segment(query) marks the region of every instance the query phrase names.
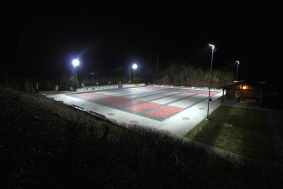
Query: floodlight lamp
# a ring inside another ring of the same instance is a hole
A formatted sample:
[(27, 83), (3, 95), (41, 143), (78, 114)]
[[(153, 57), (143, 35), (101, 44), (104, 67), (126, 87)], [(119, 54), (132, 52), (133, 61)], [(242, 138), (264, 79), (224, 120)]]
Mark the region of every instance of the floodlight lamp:
[(211, 44), (208, 45), (212, 47), (212, 50), (216, 49), (215, 48), (215, 46)]
[(135, 63), (132, 67), (134, 68), (132, 69), (136, 69), (137, 67), (137, 65)]
[(238, 63), (239, 65), (239, 61), (235, 61)]
[(79, 65), (79, 60), (77, 59), (73, 60), (72, 62), (75, 67)]

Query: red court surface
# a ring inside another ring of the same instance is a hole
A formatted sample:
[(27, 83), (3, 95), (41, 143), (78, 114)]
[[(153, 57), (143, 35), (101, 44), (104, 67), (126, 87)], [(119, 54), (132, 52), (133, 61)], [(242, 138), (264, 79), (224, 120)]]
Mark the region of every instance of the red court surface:
[(125, 108), (127, 109), (139, 112), (142, 111), (152, 108), (156, 106), (162, 105), (157, 103), (151, 102), (146, 102), (138, 105), (137, 105)]
[(144, 114), (146, 114), (151, 115), (159, 117), (164, 118), (174, 113), (183, 109), (183, 108), (167, 105), (162, 107), (161, 107), (150, 111)]
[(186, 93), (191, 93), (196, 94), (201, 92), (202, 91), (194, 90), (193, 91), (189, 91)]
[[(113, 108), (112, 111), (103, 112), (103, 108), (95, 109), (91, 107), (92, 110), (100, 111), (105, 114), (110, 116), (115, 117), (116, 113), (113, 113), (117, 110), (126, 112), (155, 120), (162, 121), (187, 109), (206, 100), (208, 96), (209, 92), (207, 91), (196, 89), (171, 88), (155, 87), (142, 87), (144, 88), (113, 90), (115, 91), (101, 91), (85, 93), (81, 93), (70, 95), (81, 100), (86, 100), (106, 107)], [(210, 94), (212, 96), (220, 92), (211, 91)], [(183, 120), (190, 120), (185, 115)], [(88, 108), (81, 104), (86, 110)], [(187, 93), (183, 96), (182, 93)], [(149, 90), (143, 90), (145, 89), (151, 89)]]
[[(199, 93), (202, 95), (209, 95), (209, 92), (202, 92), (204, 93)], [(210, 92), (210, 95), (214, 95), (218, 93), (216, 92)]]
[(162, 89), (165, 91), (176, 91), (176, 89)]

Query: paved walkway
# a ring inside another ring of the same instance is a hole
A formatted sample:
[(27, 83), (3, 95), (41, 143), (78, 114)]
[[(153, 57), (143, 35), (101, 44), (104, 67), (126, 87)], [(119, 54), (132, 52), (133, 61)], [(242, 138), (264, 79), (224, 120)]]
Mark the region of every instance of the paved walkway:
[(225, 99), (221, 105), (231, 106), (236, 107), (245, 108), (256, 109), (260, 109), (267, 110), (269, 109), (261, 108), (260, 104), (253, 103), (244, 101), (236, 102), (234, 101), (236, 100), (229, 100)]

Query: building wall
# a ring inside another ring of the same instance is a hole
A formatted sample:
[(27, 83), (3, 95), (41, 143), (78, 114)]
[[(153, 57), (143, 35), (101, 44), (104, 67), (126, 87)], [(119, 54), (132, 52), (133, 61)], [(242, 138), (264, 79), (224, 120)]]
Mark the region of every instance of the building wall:
[(239, 91), (240, 99), (240, 101), (245, 101), (249, 98), (255, 99), (258, 101), (256, 102), (261, 102), (261, 100), (263, 96), (263, 92), (262, 90), (252, 86), (244, 84), (239, 84), (226, 89), (226, 99), (231, 100), (235, 100), (235, 92), (238, 91)]

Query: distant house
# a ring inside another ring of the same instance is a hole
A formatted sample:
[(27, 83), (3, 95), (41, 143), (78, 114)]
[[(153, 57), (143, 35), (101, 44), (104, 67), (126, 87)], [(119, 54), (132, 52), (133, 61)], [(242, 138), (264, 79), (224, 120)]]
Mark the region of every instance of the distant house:
[[(251, 80), (244, 80), (240, 81), (236, 81), (227, 85), (217, 88), (219, 89), (223, 88), (223, 94), (224, 95), (224, 89), (226, 92), (225, 99), (231, 100), (235, 100), (235, 94), (238, 90), (240, 97), (240, 101), (246, 101), (250, 102), (261, 103), (264, 101), (268, 101), (268, 97), (269, 98), (275, 97), (278, 92), (276, 88), (264, 82), (259, 82)], [(224, 98), (224, 96), (223, 95), (222, 102), (223, 102)]]

